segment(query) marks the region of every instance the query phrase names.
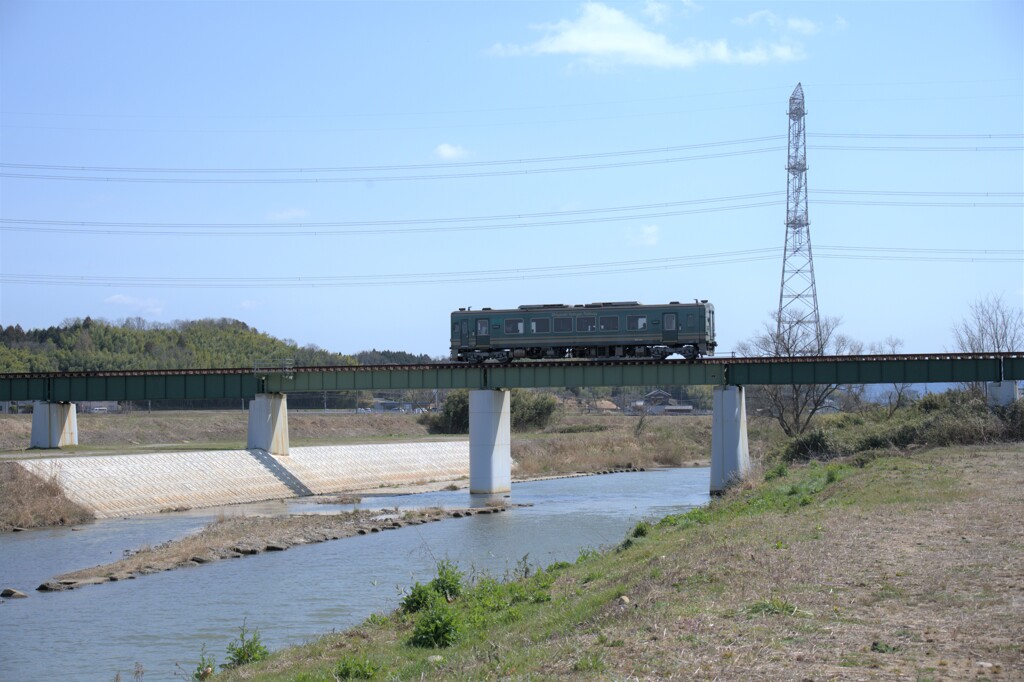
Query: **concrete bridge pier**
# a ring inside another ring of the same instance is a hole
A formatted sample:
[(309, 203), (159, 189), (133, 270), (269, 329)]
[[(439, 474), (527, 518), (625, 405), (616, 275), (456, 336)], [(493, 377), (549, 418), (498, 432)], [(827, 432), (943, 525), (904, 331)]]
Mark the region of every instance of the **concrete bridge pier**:
[(35, 401), (33, 407), (32, 429), (30, 439), (30, 447), (50, 449), (73, 445), (78, 445), (77, 406), (73, 403), (67, 402), (55, 402)]
[(260, 449), (276, 456), (287, 456), (289, 452), (289, 439), (287, 409), (287, 396), (283, 393), (256, 394), (249, 405), (248, 422), (248, 449)]
[(1017, 380), (1008, 380), (1000, 382), (986, 382), (986, 395), (988, 407), (1005, 407), (1010, 405), (1017, 401), (1020, 397)]
[(470, 480), (470, 494), (488, 494), (507, 493), (511, 491), (511, 477), (510, 392), (503, 390), (471, 390), (469, 394)]
[(742, 479), (750, 468), (744, 390), (743, 386), (715, 386), (713, 390), (712, 445), (710, 483), (710, 494), (719, 496), (733, 483)]

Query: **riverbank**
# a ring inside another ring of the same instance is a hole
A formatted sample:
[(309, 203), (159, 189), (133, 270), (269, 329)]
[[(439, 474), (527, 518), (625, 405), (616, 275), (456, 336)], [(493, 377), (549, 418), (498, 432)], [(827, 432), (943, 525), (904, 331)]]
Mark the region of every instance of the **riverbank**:
[[(430, 437), (412, 414), (297, 414), (288, 416), (294, 434), (290, 457), (270, 457), (258, 451), (245, 450), (244, 412), (233, 412), (181, 412), (81, 415), (82, 446), (60, 450), (9, 452), (3, 455), (13, 465), (34, 472), (43, 481), (59, 481), (70, 499), (97, 517), (114, 517), (308, 495), (420, 484), (468, 477), (468, 445), (464, 437)], [(637, 418), (620, 415), (562, 414), (545, 430), (512, 434), (513, 477), (517, 480), (618, 469), (709, 465), (710, 416)], [(0, 477), (0, 530), (79, 523), (83, 517), (70, 517), (56, 504), (45, 507), (54, 514), (26, 513), (23, 496), (6, 493), (6, 478)], [(27, 441), (31, 415), (0, 415), (0, 445)], [(755, 458), (765, 450), (773, 428), (751, 424), (751, 449)], [(331, 440), (336, 445), (306, 445)]]
[(528, 573), (517, 587), (504, 588), (484, 579), (449, 604), (455, 644), (442, 648), (411, 646), (418, 615), (374, 616), (358, 628), (274, 653), (268, 661), (218, 675), (222, 680), (332, 680), (340, 673), (371, 669), (381, 679), (607, 678), (612, 679), (1024, 679), (1023, 612), (1020, 577), (1024, 572), (1024, 493), (1024, 447), (1012, 445), (945, 448), (860, 458), (857, 462), (774, 467), (762, 483), (745, 485), (703, 509), (638, 525), (614, 551), (582, 554), (577, 562)]
[(134, 550), (119, 561), (64, 574), (42, 584), (36, 590), (45, 592), (60, 591), (121, 580), (179, 568), (194, 567), (222, 560), (275, 551), (284, 551), (292, 547), (397, 529), (409, 525), (415, 525), (481, 514), (501, 513), (509, 507), (502, 504), (490, 508), (446, 510), (438, 508), (406, 511), (401, 513), (376, 510), (357, 510), (332, 514), (298, 515), (283, 517), (233, 516), (219, 519), (199, 532), (184, 538)]

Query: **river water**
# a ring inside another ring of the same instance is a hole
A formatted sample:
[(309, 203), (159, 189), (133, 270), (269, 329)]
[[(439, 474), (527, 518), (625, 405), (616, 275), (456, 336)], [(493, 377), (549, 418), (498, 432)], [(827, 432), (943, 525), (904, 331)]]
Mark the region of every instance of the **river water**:
[[(219, 664), (242, 624), (259, 631), (262, 640), (271, 650), (307, 641), (333, 629), (342, 630), (360, 623), (373, 613), (396, 609), (402, 588), (432, 579), (438, 559), (454, 560), (465, 573), (484, 572), (499, 578), (509, 575), (524, 558), (533, 567), (575, 560), (582, 549), (612, 546), (622, 540), (635, 522), (685, 510), (708, 502), (709, 471), (704, 467), (513, 483), (512, 503), (529, 505), (500, 514), (480, 515), (311, 545), (57, 593), (37, 593), (34, 588), (55, 575), (115, 560), (126, 550), (158, 543), (199, 530), (222, 513), (269, 514), (331, 512), (346, 508), (295, 500), (94, 522), (75, 531), (65, 528), (0, 535), (0, 588), (13, 587), (30, 595), (0, 604), (0, 679), (4, 682), (38, 682), (55, 680), (112, 681), (118, 673), (127, 682), (140, 665), (145, 682), (190, 678), (203, 645)], [(463, 490), (400, 496), (364, 497), (361, 508), (466, 507), (471, 499)]]

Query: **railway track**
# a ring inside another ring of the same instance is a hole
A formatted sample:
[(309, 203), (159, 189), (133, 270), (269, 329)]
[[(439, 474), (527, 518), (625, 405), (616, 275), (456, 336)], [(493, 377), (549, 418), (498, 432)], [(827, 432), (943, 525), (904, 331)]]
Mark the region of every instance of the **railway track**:
[(63, 378), (190, 376), (201, 375), (255, 375), (280, 374), (418, 371), (424, 370), (535, 366), (552, 367), (586, 367), (708, 365), (750, 364), (755, 365), (818, 363), (839, 361), (858, 362), (953, 361), (1004, 359), (1024, 360), (1024, 352), (1003, 352), (999, 353), (939, 353), (871, 355), (759, 357), (718, 357), (690, 360), (614, 359), (520, 360), (509, 363), (487, 362), (478, 364), (449, 362), (410, 364), (271, 367), (257, 367), (181, 369), (119, 370), (11, 373), (0, 373), (0, 379), (40, 379)]

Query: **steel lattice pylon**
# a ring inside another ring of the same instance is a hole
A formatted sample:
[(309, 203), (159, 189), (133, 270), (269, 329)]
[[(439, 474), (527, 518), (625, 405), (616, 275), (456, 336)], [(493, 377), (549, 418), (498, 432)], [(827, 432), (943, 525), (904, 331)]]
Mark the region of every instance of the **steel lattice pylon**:
[(822, 344), (809, 226), (808, 210), (805, 111), (802, 86), (798, 83), (789, 100), (789, 124), (786, 235), (777, 324), (778, 339), (791, 354), (821, 354)]

